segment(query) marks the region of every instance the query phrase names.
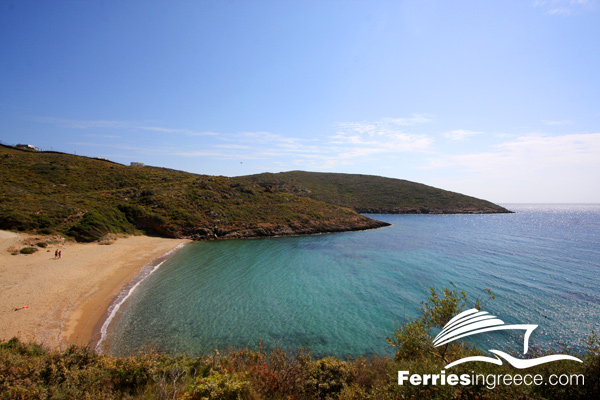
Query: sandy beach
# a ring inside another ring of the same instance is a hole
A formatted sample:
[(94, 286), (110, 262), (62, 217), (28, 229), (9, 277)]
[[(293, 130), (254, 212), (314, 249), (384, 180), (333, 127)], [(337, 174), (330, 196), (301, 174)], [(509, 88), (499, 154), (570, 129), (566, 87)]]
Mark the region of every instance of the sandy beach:
[[(137, 236), (123, 237), (106, 244), (93, 243), (85, 244), (66, 242), (60, 238), (0, 231), (0, 339), (7, 340), (15, 336), (24, 341), (33, 341), (52, 348), (63, 348), (70, 344), (90, 344), (94, 330), (110, 304), (122, 288), (135, 277), (143, 266), (188, 240)], [(39, 250), (32, 254), (11, 254), (24, 247), (35, 247)], [(50, 242), (46, 248), (39, 248), (35, 243)], [(55, 258), (55, 250), (61, 251), (62, 258)]]

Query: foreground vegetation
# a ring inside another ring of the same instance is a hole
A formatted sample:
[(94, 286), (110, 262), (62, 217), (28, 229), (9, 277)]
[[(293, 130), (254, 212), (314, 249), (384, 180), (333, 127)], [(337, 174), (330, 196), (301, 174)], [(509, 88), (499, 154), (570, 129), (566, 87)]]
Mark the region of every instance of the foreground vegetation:
[(143, 233), (168, 237), (199, 239), (269, 236), (343, 231), (373, 228), (388, 225), (360, 215), (349, 209), (284, 192), (274, 193), (254, 183), (232, 178), (201, 175), (154, 167), (130, 167), (104, 160), (53, 152), (41, 152), (21, 150), (8, 146), (0, 146), (0, 228), (45, 234), (59, 233), (83, 242), (99, 240), (111, 233)]
[(446, 213), (508, 213), (506, 209), (490, 202), (472, 197), (405, 180), (367, 175), (332, 173), (322, 173), (298, 171), (277, 173), (265, 173), (240, 177), (245, 180), (257, 183), (266, 188), (273, 191), (293, 192), (298, 195), (341, 206), (351, 208), (360, 213), (424, 214), (429, 213), (441, 214)]
[(430, 300), (422, 305), (422, 317), (405, 322), (387, 341), (396, 349), (396, 357), (378, 357), (343, 360), (331, 357), (315, 360), (304, 349), (290, 355), (276, 349), (272, 351), (242, 349), (191, 358), (153, 353), (145, 353), (127, 357), (99, 355), (88, 348), (73, 346), (64, 351), (49, 351), (35, 344), (24, 344), (15, 339), (0, 344), (0, 399), (280, 399), (596, 399), (600, 398), (600, 339), (594, 335), (587, 340), (587, 352), (581, 356), (583, 364), (568, 361), (554, 362), (524, 371), (505, 365), (500, 366), (480, 363), (454, 367), (447, 373), (493, 375), (540, 374), (547, 383), (550, 376), (580, 376), (579, 384), (555, 385), (492, 385), (489, 381), (467, 386), (398, 384), (398, 371), (409, 371), (414, 374), (440, 374), (448, 361), (482, 352), (461, 343), (438, 349), (431, 347), (431, 328), (441, 326), (468, 303), (465, 295), (448, 288), (439, 293), (432, 289)]

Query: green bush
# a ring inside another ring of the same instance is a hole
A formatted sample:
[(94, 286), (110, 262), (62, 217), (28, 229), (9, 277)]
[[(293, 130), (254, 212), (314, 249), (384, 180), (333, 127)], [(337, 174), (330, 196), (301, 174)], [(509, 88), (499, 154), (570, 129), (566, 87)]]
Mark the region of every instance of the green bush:
[(20, 251), (21, 254), (32, 254), (38, 251), (38, 249), (37, 248), (29, 247), (24, 247), (26, 248), (22, 248)]
[(102, 209), (87, 211), (76, 224), (69, 229), (68, 234), (73, 237), (79, 242), (90, 242), (99, 240), (108, 233), (123, 233), (132, 232), (134, 229), (123, 214), (116, 209), (102, 208)]
[(0, 216), (0, 229), (26, 231), (35, 228), (35, 224), (32, 220), (30, 216), (20, 212), (9, 211)]
[[(163, 216), (154, 212), (148, 210), (144, 207), (134, 204), (122, 204), (117, 207), (123, 214), (129, 223), (134, 225), (137, 228), (149, 233), (154, 233), (163, 234), (163, 231), (167, 231), (166, 227), (167, 221)], [(166, 234), (167, 237), (172, 237), (173, 235)]]
[[(392, 336), (387, 338), (387, 343), (396, 348), (395, 360), (416, 359), (431, 356), (437, 357), (447, 363), (450, 357), (461, 358), (457, 354), (463, 354), (466, 348), (455, 343), (447, 344), (439, 348), (434, 347), (428, 332), (433, 328), (441, 328), (453, 317), (461, 312), (468, 303), (467, 297), (464, 291), (459, 292), (456, 288), (444, 288), (440, 294), (432, 287), (430, 291), (430, 297), (427, 302), (422, 302), (421, 317), (415, 319), (411, 318), (400, 326)], [(490, 300), (495, 298), (489, 290), (484, 290), (484, 295)], [(472, 306), (478, 309), (482, 304), (478, 298)]]
[(250, 387), (249, 382), (233, 375), (227, 374), (216, 373), (205, 378), (199, 378), (192, 384), (181, 398), (181, 400), (238, 400), (250, 398)]
[(313, 363), (310, 367), (308, 382), (312, 389), (308, 392), (313, 394), (314, 398), (323, 399), (336, 395), (341, 392), (343, 388), (353, 381), (354, 374), (350, 366), (347, 362), (331, 357), (327, 357)]

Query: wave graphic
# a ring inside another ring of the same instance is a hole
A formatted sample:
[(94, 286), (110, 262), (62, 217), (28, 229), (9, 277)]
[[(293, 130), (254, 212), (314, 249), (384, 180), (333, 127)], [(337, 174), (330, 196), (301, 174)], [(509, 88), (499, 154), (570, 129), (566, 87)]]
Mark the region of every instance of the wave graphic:
[[(525, 330), (524, 341), (524, 354), (527, 353), (530, 334), (539, 326), (532, 324), (525, 324), (507, 325), (501, 320), (496, 317), (485, 312), (473, 308), (460, 313), (453, 318), (446, 324), (442, 330), (434, 339), (433, 343), (435, 347), (438, 347), (463, 337), (496, 330)], [(483, 356), (475, 356), (463, 358), (446, 365), (445, 369), (467, 362), (479, 361), (486, 362), (498, 365), (502, 365), (502, 360), (497, 356), (501, 357), (514, 367), (518, 369), (524, 369), (550, 362), (562, 360), (568, 360), (582, 362), (581, 360), (575, 357), (567, 355), (550, 355), (532, 359), (520, 359), (513, 357), (506, 353), (498, 350), (488, 350), (496, 356), (495, 358)]]
[(469, 310), (462, 312), (449, 321), (444, 327), (442, 331), (435, 338), (433, 343), (435, 347), (438, 347), (464, 337), (486, 332), (500, 330), (525, 330), (524, 343), (524, 353), (527, 353), (529, 338), (532, 332), (536, 329), (538, 325), (528, 324), (507, 325), (501, 320), (496, 317), (485, 312), (473, 308)]
[(551, 362), (565, 360), (576, 361), (581, 363), (583, 361), (573, 356), (565, 355), (550, 355), (532, 359), (520, 359), (513, 357), (506, 353), (498, 350), (489, 350), (490, 352), (495, 354), (496, 358), (481, 356), (466, 357), (451, 363), (445, 366), (445, 369), (467, 362), (479, 361), (486, 362), (498, 365), (502, 365), (502, 360), (498, 356), (502, 357), (506, 361), (515, 368), (520, 369), (524, 369)]

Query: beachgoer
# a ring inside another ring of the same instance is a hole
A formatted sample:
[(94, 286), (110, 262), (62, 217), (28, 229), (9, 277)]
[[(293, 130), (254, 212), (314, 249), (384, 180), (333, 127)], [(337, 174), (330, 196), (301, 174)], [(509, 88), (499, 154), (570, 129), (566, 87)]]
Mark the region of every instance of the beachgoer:
[(55, 258), (58, 258), (58, 248), (55, 252)]
[(60, 250), (58, 253), (58, 257), (61, 258), (62, 258), (62, 253)]

